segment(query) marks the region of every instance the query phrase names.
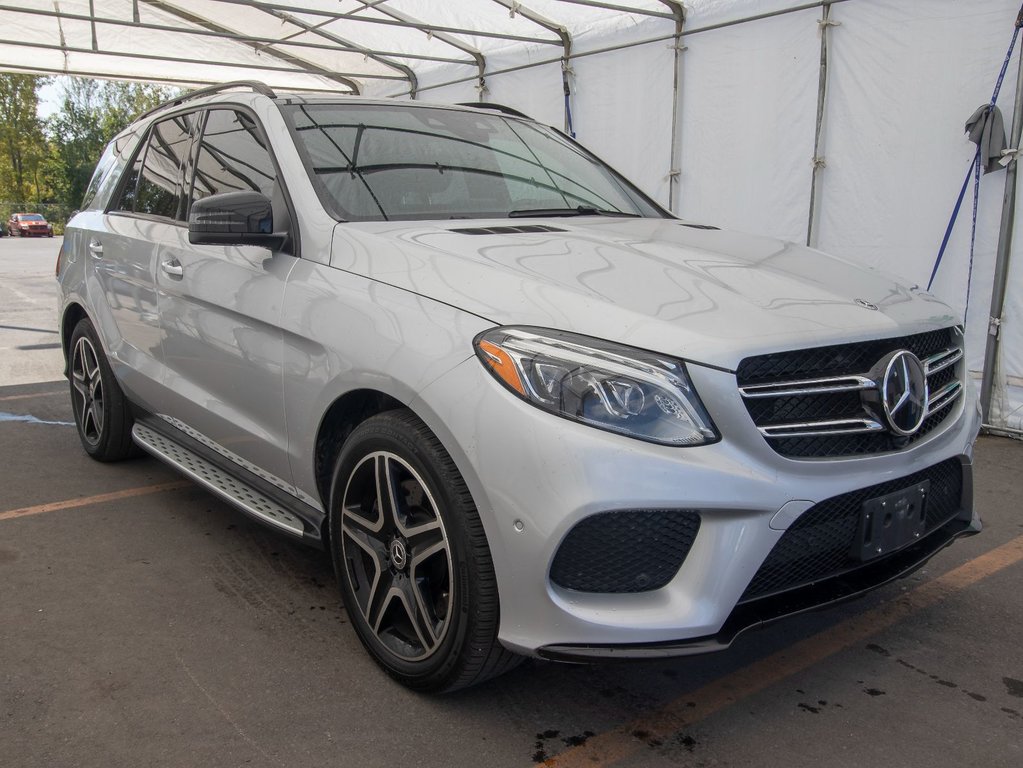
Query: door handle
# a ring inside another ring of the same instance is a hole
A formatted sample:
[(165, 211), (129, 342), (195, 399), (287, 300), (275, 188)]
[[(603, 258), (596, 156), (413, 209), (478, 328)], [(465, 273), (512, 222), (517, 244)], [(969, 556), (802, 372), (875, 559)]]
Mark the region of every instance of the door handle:
[(180, 263), (175, 259), (173, 260), (163, 261), (161, 264), (161, 268), (164, 273), (172, 277), (179, 278), (183, 277), (183, 268)]
[(101, 259), (103, 256), (103, 244), (97, 240), (91, 240), (87, 246), (90, 256), (96, 259)]

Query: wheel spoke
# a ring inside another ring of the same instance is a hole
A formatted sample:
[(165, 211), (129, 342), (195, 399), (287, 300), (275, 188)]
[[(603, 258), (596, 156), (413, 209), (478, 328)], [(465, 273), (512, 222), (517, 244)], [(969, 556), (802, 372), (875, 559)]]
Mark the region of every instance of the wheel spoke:
[(85, 399), (88, 391), (88, 387), (83, 374), (75, 370), (72, 370), (72, 377), (71, 382), (73, 387), (80, 396)]
[(387, 523), (400, 526), (401, 518), (401, 512), (399, 508), (399, 501), (402, 497), (401, 489), (396, 484), (395, 467), (393, 462), (387, 454), (378, 454), (376, 460), (377, 494), (378, 504)]
[[(382, 580), (390, 581), (390, 576), (386, 569), (385, 558), (385, 551), (381, 542), (362, 529), (351, 526), (349, 518), (342, 526), (343, 549), (347, 562), (346, 567), (354, 570), (353, 589), (364, 616), (370, 621), (369, 615), (374, 595), (378, 592)], [(365, 568), (365, 559), (361, 556), (360, 551), (369, 557), (373, 573), (368, 573)], [(344, 545), (350, 541), (358, 551)]]
[(94, 398), (90, 408), (92, 413), (92, 417), (95, 427), (97, 436), (102, 434), (104, 418), (103, 413), (103, 404), (101, 397)]
[[(98, 364), (95, 351), (90, 343), (83, 346), (83, 369), (90, 383), (97, 377), (99, 365)], [(82, 342), (86, 341), (84, 338)]]
[(378, 637), (381, 632), (381, 624), (388, 606), (393, 598), (400, 593), (394, 586), (393, 576), (386, 570), (367, 595), (367, 600), (364, 610), (365, 619)]
[(399, 598), (417, 636), (425, 651), (429, 652), (433, 651), (437, 644), (437, 637), (432, 624), (429, 618), (418, 591), (411, 580), (406, 578), (397, 583)]

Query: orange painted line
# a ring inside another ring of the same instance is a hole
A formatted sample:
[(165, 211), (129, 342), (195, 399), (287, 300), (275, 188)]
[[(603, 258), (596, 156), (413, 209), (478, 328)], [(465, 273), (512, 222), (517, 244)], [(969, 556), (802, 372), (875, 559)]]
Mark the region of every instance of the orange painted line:
[(0, 397), (0, 402), (5, 402), (37, 398), (42, 397), (68, 394), (67, 388), (56, 391), (43, 392), (32, 394), (15, 395)]
[[(600, 768), (616, 763), (647, 748), (647, 740), (653, 737), (666, 742), (673, 735), (729, 706), (764, 690), (876, 634), (886, 628), (957, 593), (973, 584), (1023, 560), (1023, 535), (992, 550), (867, 612), (844, 621), (670, 702), (633, 721), (592, 737), (582, 745), (571, 748), (536, 765), (548, 768)], [(643, 741), (634, 736), (633, 732), (645, 732)]]
[(61, 510), (78, 508), (118, 500), (154, 494), (195, 485), (189, 481), (175, 481), (166, 483), (126, 489), (109, 493), (77, 498), (5, 511), (0, 513), (0, 521)]

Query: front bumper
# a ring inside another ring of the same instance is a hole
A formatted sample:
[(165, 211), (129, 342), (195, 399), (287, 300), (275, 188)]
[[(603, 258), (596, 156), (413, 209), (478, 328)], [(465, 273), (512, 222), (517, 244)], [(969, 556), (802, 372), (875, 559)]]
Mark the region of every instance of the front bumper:
[[(688, 448), (658, 446), (604, 432), (547, 414), (508, 394), (473, 357), (433, 384), (412, 404), (448, 448), (474, 496), (488, 537), (500, 589), (501, 641), (516, 652), (561, 659), (688, 654), (727, 647), (740, 632), (758, 624), (859, 594), (912, 570), (957, 537), (980, 529), (968, 481), (964, 483), (963, 505), (953, 521), (905, 549), (837, 579), (739, 605), (747, 586), (780, 538), (801, 513), (822, 500), (914, 474), (949, 458), (960, 457), (968, 477), (979, 420), (972, 391), (965, 393), (942, 428), (900, 453), (813, 461), (786, 459), (773, 451), (755, 429), (740, 400), (733, 373), (690, 365), (692, 381), (723, 435), (718, 444)], [(558, 587), (550, 580), (550, 566), (565, 535), (583, 518), (611, 509), (697, 509), (702, 517), (699, 532), (678, 572), (662, 589), (628, 594), (583, 593)]]

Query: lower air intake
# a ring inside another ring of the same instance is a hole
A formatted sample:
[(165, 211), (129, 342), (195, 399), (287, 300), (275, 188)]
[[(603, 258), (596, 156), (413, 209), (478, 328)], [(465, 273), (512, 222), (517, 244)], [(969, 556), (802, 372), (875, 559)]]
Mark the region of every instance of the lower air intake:
[(756, 574), (741, 598), (740, 603), (793, 589), (853, 571), (865, 565), (855, 554), (857, 540), (860, 530), (860, 518), (864, 502), (926, 481), (930, 483), (923, 535), (927, 535), (951, 520), (961, 509), (963, 494), (963, 469), (959, 458), (953, 458), (911, 475), (830, 498), (811, 507), (782, 536)]
[(666, 585), (674, 576), (688, 555), (700, 527), (700, 514), (693, 510), (620, 510), (600, 513), (587, 517), (572, 528), (558, 549), (551, 570), (551, 582), (563, 588), (592, 593), (634, 593), (656, 590)]

